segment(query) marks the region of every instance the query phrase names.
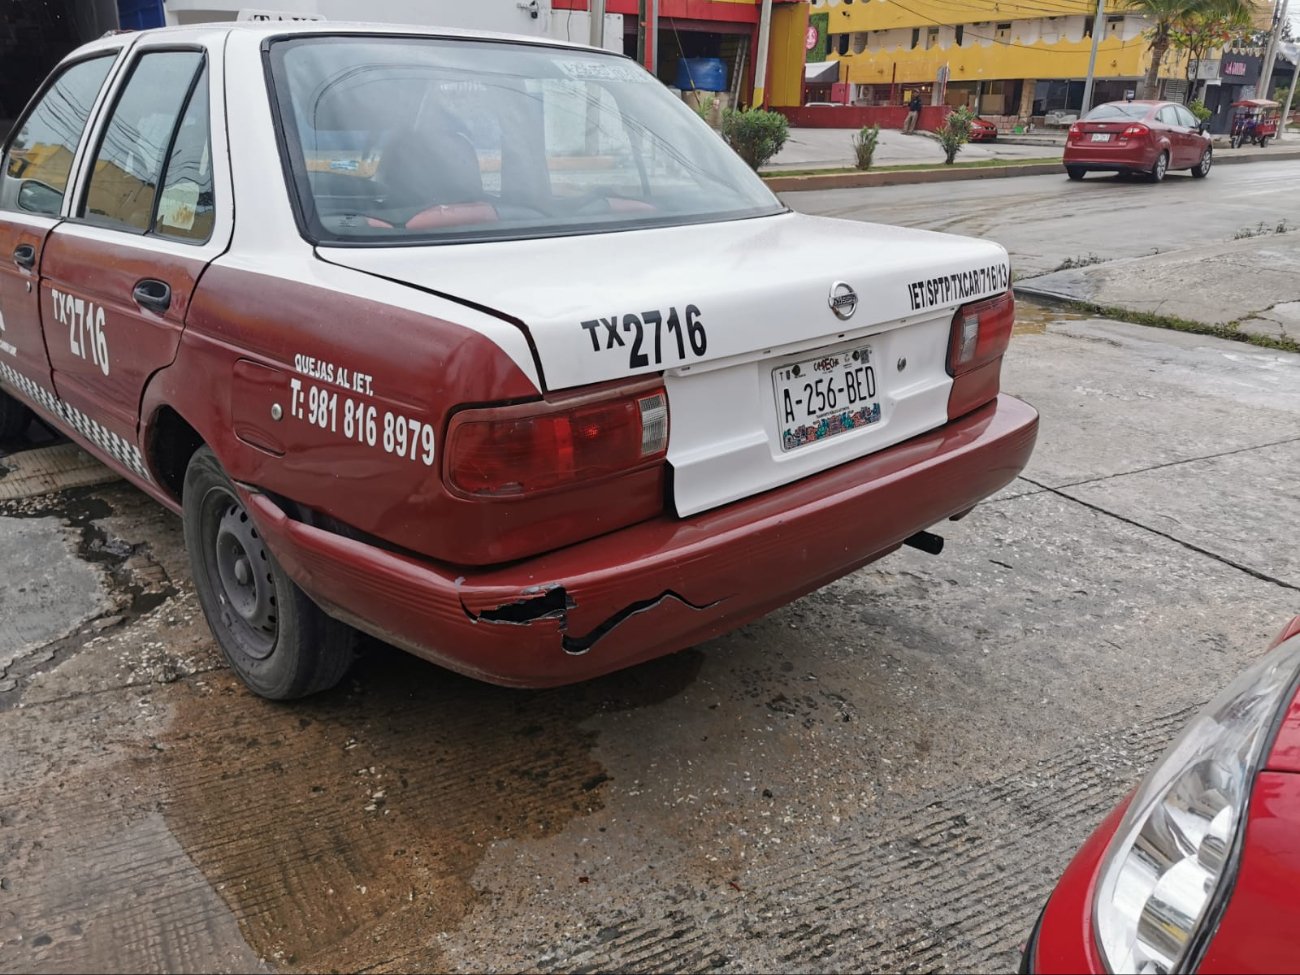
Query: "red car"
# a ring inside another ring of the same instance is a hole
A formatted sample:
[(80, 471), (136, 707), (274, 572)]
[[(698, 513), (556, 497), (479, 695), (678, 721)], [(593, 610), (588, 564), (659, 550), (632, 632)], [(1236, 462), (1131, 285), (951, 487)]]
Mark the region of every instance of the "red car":
[(970, 142), (991, 142), (997, 140), (998, 130), (994, 124), (977, 116), (972, 120), (969, 137)]
[(612, 671), (719, 635), (908, 543), (935, 548), (928, 527), (963, 514), (1016, 477), (1035, 444), (1036, 411), (999, 391), (1000, 369), (1015, 319), (1007, 252), (994, 242), (794, 214), (684, 105), (632, 60), (576, 45), (404, 28), (346, 28), (323, 23), (198, 25), (103, 37), (68, 56), (17, 122), (0, 162), (0, 440), (22, 428), (33, 409), (182, 518), (197, 596), (232, 669), (259, 695), (295, 698), (337, 683), (351, 662), (353, 627), (474, 677), (521, 686), (561, 685)]
[(1300, 898), (1300, 663), (1300, 620), (1298, 616), (1282, 631), (1270, 651), (1223, 692), (1185, 728), (1132, 795), (1099, 827), (1070, 864), (1044, 909), (1025, 952), (1022, 972), (1254, 973), (1300, 971)]
[(1202, 178), (1209, 174), (1213, 161), (1212, 143), (1205, 126), (1183, 105), (1164, 101), (1117, 101), (1096, 106), (1084, 118), (1070, 126), (1062, 162), (1070, 180), (1081, 180), (1087, 172), (1115, 172), (1123, 176), (1143, 175), (1153, 182), (1160, 182), (1169, 170), (1190, 170), (1194, 177)]

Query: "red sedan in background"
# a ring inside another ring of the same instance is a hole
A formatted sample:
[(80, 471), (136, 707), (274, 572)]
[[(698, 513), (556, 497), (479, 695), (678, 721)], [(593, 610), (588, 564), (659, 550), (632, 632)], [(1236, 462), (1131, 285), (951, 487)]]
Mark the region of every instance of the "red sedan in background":
[(1183, 105), (1165, 101), (1123, 101), (1101, 104), (1069, 128), (1063, 161), (1068, 177), (1078, 181), (1091, 171), (1117, 172), (1122, 176), (1143, 175), (1153, 182), (1160, 182), (1169, 170), (1190, 170), (1194, 177), (1202, 178), (1209, 174), (1213, 161), (1212, 143), (1204, 125)]
[(998, 133), (997, 126), (977, 115), (972, 121), (969, 137), (970, 142), (989, 142), (996, 141)]
[(1300, 617), (1293, 619), (1270, 650), (1191, 721), (1135, 791), (1094, 833), (1071, 862), (1045, 907), (1025, 952), (1022, 972), (1196, 972), (1207, 973), (1292, 972), (1300, 970), (1300, 898), (1300, 685)]

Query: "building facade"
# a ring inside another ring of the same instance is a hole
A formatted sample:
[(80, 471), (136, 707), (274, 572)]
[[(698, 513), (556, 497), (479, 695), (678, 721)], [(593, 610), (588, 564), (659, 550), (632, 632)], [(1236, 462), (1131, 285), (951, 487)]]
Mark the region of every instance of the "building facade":
[[(1050, 121), (1080, 111), (1094, 31), (1100, 31), (1093, 103), (1122, 99), (1129, 90), (1139, 94), (1150, 62), (1146, 19), (1127, 10), (1123, 0), (1106, 0), (1104, 20), (1096, 24), (1096, 0), (906, 0), (812, 0), (812, 27), (826, 36), (815, 50), (824, 63), (833, 61), (846, 98), (854, 105), (898, 105), (918, 91), (929, 106), (968, 106), (988, 118), (1001, 117), (1007, 124)], [(1187, 89), (1185, 56), (1171, 49), (1160, 68), (1163, 97), (1181, 98)]]

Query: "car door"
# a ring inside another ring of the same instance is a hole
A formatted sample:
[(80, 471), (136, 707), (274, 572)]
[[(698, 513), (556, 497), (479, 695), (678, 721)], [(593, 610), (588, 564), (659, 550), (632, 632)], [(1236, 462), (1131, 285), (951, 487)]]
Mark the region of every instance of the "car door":
[(1165, 105), (1156, 110), (1155, 119), (1160, 135), (1168, 142), (1170, 155), (1168, 169), (1176, 169), (1183, 165), (1186, 152), (1186, 148), (1182, 141), (1180, 131), (1176, 123), (1172, 106)]
[(1198, 165), (1207, 141), (1200, 131), (1200, 123), (1190, 110), (1183, 106), (1177, 104), (1174, 109), (1177, 120), (1183, 131), (1183, 135), (1187, 145), (1187, 163), (1189, 167)]
[(121, 48), (101, 50), (61, 67), (46, 83), (15, 128), (0, 162), (0, 380), (41, 402), (52, 387), (51, 371), (40, 324), (38, 271), (48, 236), (58, 223), (72, 173), (72, 167), (87, 126)]
[(78, 177), (77, 202), (70, 216), (50, 233), (41, 267), (42, 320), (56, 391), (63, 400), (92, 419), (85, 434), (116, 446), (117, 441), (102, 436), (103, 429), (135, 443), (143, 388), (152, 374), (174, 360), (193, 288), (206, 265), (227, 247), (233, 220), (224, 132), (224, 105), (218, 105), (220, 61), (202, 47), (139, 45), (134, 49), (92, 138), (93, 147)]

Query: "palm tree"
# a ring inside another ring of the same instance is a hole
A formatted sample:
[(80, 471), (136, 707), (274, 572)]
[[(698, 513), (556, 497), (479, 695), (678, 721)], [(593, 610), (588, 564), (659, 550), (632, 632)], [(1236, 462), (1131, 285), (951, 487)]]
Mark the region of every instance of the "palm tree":
[(1231, 17), (1248, 17), (1253, 9), (1253, 0), (1121, 0), (1125, 8), (1145, 17), (1152, 25), (1148, 32), (1151, 60), (1143, 86), (1142, 98), (1157, 98), (1160, 66), (1171, 44), (1171, 33), (1180, 22), (1187, 18), (1210, 12)]

